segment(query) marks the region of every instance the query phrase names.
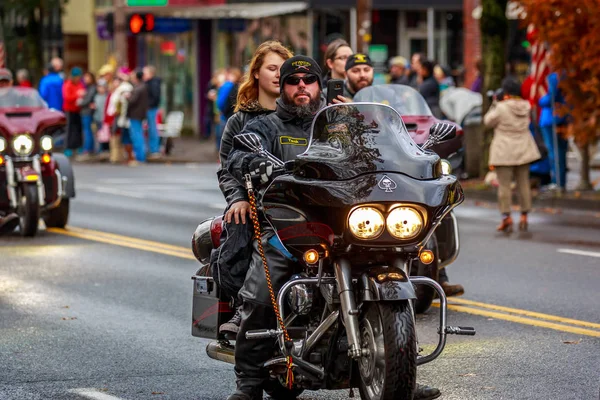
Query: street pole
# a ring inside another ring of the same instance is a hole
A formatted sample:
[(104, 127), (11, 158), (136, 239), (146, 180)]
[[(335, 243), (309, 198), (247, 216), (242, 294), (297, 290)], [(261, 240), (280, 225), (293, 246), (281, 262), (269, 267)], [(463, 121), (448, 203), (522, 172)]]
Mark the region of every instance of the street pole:
[(113, 46), (116, 58), (117, 66), (128, 66), (128, 57), (127, 34), (125, 6), (125, 0), (113, 0), (114, 10), (114, 23)]
[(356, 26), (357, 30), (357, 49), (354, 50), (361, 53), (368, 54), (368, 49), (372, 39), (371, 30), (371, 22), (372, 0), (357, 0), (357, 22)]

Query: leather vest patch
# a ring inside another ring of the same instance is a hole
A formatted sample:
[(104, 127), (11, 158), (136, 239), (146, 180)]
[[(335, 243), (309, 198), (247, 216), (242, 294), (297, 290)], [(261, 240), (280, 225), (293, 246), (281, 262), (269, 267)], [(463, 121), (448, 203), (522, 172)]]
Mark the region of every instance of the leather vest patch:
[(288, 136), (281, 136), (279, 139), (280, 144), (285, 145), (305, 146), (309, 143), (308, 142), (306, 138), (299, 138)]

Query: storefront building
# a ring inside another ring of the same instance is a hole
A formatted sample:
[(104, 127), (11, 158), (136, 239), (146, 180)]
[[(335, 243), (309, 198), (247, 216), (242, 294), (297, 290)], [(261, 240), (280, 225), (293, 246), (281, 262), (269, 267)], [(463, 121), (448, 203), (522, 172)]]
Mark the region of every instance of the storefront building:
[[(234, 67), (244, 69), (258, 45), (266, 40), (274, 39), (282, 42), (297, 54), (308, 54), (322, 63), (323, 55), (328, 43), (339, 37), (345, 38), (356, 49), (356, 0), (324, 0), (290, 1), (264, 0), (253, 2), (246, 0), (169, 0), (169, 7), (129, 7), (128, 13), (152, 13), (156, 18), (154, 32), (128, 36), (130, 66), (154, 65), (163, 81), (163, 105), (166, 111), (181, 110), (185, 113), (186, 124), (198, 134), (206, 104), (205, 96), (213, 72), (221, 68)], [(371, 52), (385, 65), (386, 60), (399, 54), (408, 59), (414, 52), (424, 52), (427, 57), (453, 69), (463, 65), (463, 19), (462, 0), (373, 0)], [(103, 17), (112, 11), (112, 0), (95, 0), (96, 26), (103, 23)], [(106, 58), (112, 53), (112, 44), (108, 44)]]

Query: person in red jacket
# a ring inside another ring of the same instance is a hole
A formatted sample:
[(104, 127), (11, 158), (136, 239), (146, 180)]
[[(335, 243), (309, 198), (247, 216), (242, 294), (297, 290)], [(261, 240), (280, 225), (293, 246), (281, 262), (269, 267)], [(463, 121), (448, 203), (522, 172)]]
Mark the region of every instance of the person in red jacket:
[(82, 146), (82, 122), (80, 113), (81, 109), (79, 104), (81, 99), (85, 93), (85, 88), (81, 79), (83, 70), (78, 67), (71, 68), (69, 79), (64, 82), (63, 87), (63, 109), (67, 118), (67, 139), (65, 155), (71, 156), (74, 151)]

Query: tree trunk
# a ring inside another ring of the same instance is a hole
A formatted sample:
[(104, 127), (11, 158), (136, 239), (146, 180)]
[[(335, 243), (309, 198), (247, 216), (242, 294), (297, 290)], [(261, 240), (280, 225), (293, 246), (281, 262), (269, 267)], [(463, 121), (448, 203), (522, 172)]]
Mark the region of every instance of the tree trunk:
[(594, 189), (591, 183), (590, 174), (590, 164), (591, 160), (589, 151), (590, 149), (589, 143), (582, 145), (578, 145), (578, 148), (581, 155), (580, 178), (580, 182), (577, 188), (577, 190), (585, 191)]
[[(480, 21), (480, 25), (482, 44), (483, 90), (483, 112), (486, 113), (491, 103), (486, 94), (490, 90), (494, 91), (500, 87), (503, 78), (505, 74), (505, 63), (507, 50), (506, 43), (506, 39), (508, 31), (508, 22), (505, 13), (507, 0), (482, 0), (482, 13)], [(489, 148), (492, 137), (492, 130), (486, 130), (481, 145), (481, 175), (484, 176), (488, 170)]]

